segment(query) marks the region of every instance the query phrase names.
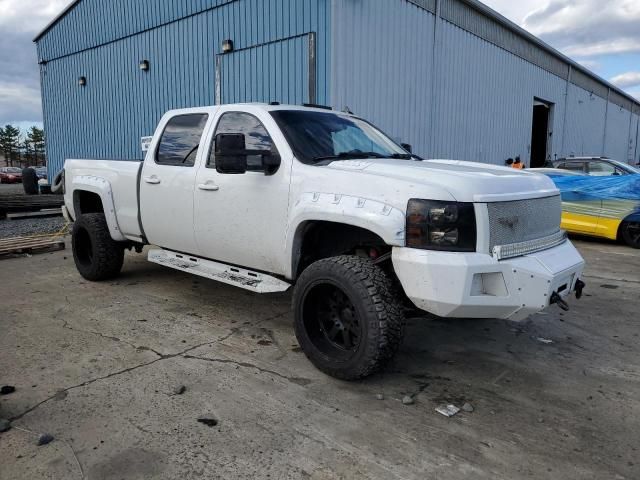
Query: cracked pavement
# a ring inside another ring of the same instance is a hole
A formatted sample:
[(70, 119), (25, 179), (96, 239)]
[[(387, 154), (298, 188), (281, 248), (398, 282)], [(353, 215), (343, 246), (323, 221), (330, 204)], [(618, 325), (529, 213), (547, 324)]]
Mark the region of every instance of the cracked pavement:
[[(348, 383), (334, 380), (315, 370), (300, 351), (293, 333), (289, 294), (261, 296), (147, 263), (142, 255), (128, 254), (122, 276), (116, 281), (93, 285), (76, 274), (70, 250), (1, 261), (0, 384), (16, 385), (16, 393), (0, 397), (0, 417), (12, 419), (13, 429), (0, 435), (0, 479), (73, 479), (310, 478), (317, 479), (368, 478), (401, 479), (640, 478), (640, 414), (640, 319), (637, 314), (640, 285), (640, 252), (613, 244), (578, 240), (576, 244), (588, 261), (586, 296), (565, 313), (553, 307), (520, 324), (496, 320), (409, 319), (406, 339), (396, 360), (381, 374), (360, 382)], [(441, 404), (470, 402), (476, 410), (447, 419), (433, 410)], [(56, 438), (51, 444), (36, 447), (38, 435), (47, 432)], [(199, 417), (215, 418), (219, 423), (212, 427), (196, 422)], [(412, 396), (416, 404), (402, 405), (404, 395)], [(187, 387), (183, 395), (174, 392), (181, 384)]]

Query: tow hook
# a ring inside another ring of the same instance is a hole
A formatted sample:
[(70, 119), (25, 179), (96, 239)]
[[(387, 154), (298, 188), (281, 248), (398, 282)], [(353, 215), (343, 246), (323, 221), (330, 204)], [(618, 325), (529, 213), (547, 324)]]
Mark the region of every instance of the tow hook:
[(570, 307), (569, 306), (559, 294), (555, 291), (551, 294), (550, 300), (550, 304), (557, 304), (561, 309), (565, 311), (569, 311)]
[(584, 287), (586, 286), (585, 282), (579, 279), (578, 279), (575, 284), (575, 295), (578, 300), (582, 297)]

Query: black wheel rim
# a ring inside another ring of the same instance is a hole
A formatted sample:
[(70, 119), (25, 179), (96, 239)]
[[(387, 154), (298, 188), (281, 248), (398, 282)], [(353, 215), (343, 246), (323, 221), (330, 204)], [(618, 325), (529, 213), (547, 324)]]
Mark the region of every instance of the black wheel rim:
[(86, 266), (90, 266), (93, 262), (93, 251), (91, 239), (87, 231), (83, 227), (76, 232), (74, 247), (75, 253), (78, 261), (81, 265)]
[(363, 324), (352, 301), (338, 286), (328, 283), (322, 283), (314, 286), (307, 291), (303, 301), (303, 319), (307, 335), (315, 347), (328, 357), (345, 360), (353, 356), (358, 349), (363, 333)]
[(640, 223), (629, 223), (626, 228), (627, 236), (630, 242), (635, 246), (640, 245)]

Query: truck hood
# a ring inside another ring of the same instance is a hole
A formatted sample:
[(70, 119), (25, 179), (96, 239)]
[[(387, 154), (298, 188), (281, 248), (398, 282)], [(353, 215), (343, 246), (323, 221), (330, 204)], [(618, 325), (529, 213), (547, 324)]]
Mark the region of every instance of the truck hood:
[(335, 161), (324, 167), (334, 170), (360, 172), (365, 175), (379, 176), (407, 182), (418, 189), (422, 186), (446, 190), (457, 202), (494, 202), (546, 197), (560, 193), (551, 179), (545, 175), (499, 166), (471, 162), (447, 160), (427, 160), (421, 161), (389, 159), (367, 159), (365, 160), (349, 160)]

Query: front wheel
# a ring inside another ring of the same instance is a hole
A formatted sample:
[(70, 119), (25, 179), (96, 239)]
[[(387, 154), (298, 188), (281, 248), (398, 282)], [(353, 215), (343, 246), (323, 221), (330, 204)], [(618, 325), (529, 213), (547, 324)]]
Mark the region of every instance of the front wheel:
[(74, 224), (72, 234), (72, 246), (75, 264), (80, 274), (86, 279), (92, 281), (98, 281), (112, 279), (120, 273), (124, 259), (124, 247), (111, 238), (104, 214), (100, 213), (80, 214)]
[(368, 259), (352, 256), (339, 256), (315, 262), (304, 271), (297, 282), (293, 296), (296, 336), (304, 353), (317, 368), (331, 376), (346, 380), (353, 380), (365, 377), (381, 369), (387, 361), (393, 357), (402, 342), (404, 321), (401, 304), (394, 294), (392, 282), (382, 270)]
[(640, 249), (640, 222), (624, 222), (621, 227), (621, 235), (626, 244), (636, 249)]

